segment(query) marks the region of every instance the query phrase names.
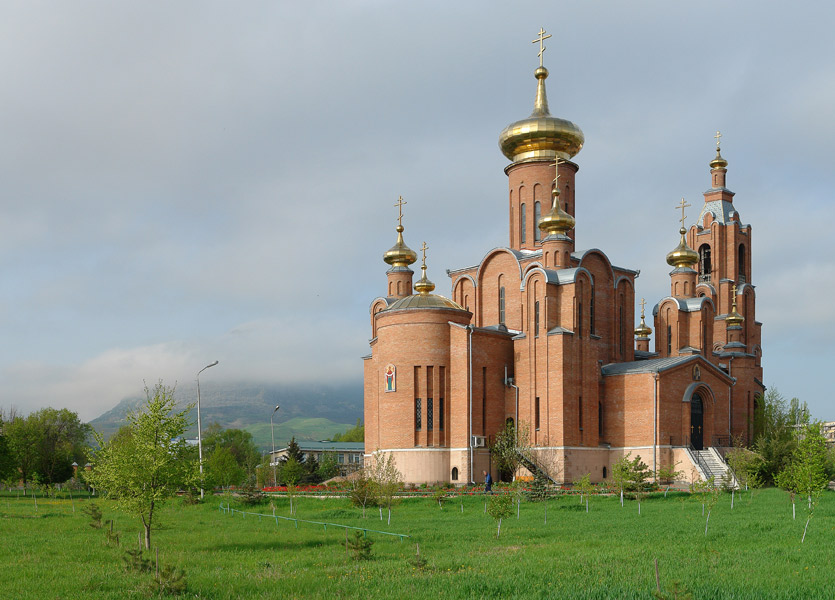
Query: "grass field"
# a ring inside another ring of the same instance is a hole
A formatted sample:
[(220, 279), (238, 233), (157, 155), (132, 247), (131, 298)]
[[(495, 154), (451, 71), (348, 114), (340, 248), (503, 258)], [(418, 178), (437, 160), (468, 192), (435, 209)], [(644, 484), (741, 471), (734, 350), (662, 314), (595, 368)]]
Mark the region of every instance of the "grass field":
[[(166, 505), (152, 543), (159, 548), (160, 563), (177, 565), (187, 573), (187, 597), (194, 598), (518, 598), (651, 598), (655, 587), (654, 559), (658, 559), (662, 589), (669, 591), (676, 581), (697, 599), (835, 598), (835, 493), (827, 492), (820, 501), (804, 544), (800, 543), (805, 521), (804, 504), (797, 505), (797, 521), (793, 521), (787, 495), (779, 490), (763, 490), (750, 501), (748, 494), (737, 496), (734, 510), (730, 510), (730, 495), (723, 496), (712, 512), (707, 537), (700, 503), (684, 494), (651, 497), (643, 502), (640, 516), (634, 500), (621, 507), (616, 497), (592, 497), (588, 514), (574, 495), (554, 498), (547, 502), (547, 525), (543, 503), (522, 502), (519, 519), (515, 515), (503, 521), (501, 537), (496, 539), (496, 522), (484, 513), (484, 496), (471, 496), (447, 501), (442, 511), (431, 498), (406, 499), (394, 508), (390, 526), (371, 508), (366, 519), (344, 499), (299, 498), (296, 517), (411, 535), (407, 541), (370, 532), (366, 536), (374, 541), (371, 560), (355, 561), (345, 554), (345, 530), (219, 511), (223, 497), (213, 497), (201, 506), (185, 506), (179, 498)], [(113, 518), (122, 546), (108, 545), (103, 530), (93, 529), (81, 508), (90, 501), (75, 500), (75, 514), (69, 500), (39, 499), (36, 512), (32, 498), (0, 496), (0, 598), (140, 598), (149, 596), (153, 575), (126, 571), (121, 560), (126, 548), (137, 548), (138, 520), (115, 510), (107, 501), (98, 501), (107, 520)], [(275, 498), (276, 515), (289, 515), (287, 498)], [(412, 564), (417, 542), (427, 565), (421, 569)], [(272, 514), (269, 504), (247, 509), (233, 502), (239, 510)]]

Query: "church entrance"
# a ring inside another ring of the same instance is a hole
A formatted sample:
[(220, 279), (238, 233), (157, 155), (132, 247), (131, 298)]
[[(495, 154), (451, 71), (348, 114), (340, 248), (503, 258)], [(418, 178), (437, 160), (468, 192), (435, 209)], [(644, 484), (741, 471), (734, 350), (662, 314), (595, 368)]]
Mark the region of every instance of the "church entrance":
[(692, 396), (690, 404), (691, 406), (690, 420), (691, 426), (691, 433), (690, 435), (692, 447), (698, 450), (703, 450), (703, 403), (700, 395), (697, 393)]

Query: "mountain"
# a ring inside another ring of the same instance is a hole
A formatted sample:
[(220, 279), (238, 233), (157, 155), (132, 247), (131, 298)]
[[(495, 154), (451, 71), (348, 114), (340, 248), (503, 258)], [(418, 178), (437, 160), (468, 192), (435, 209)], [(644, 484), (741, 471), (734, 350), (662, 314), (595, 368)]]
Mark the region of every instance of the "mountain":
[[(253, 433), (256, 444), (264, 450), (271, 446), (270, 417), (276, 405), (281, 405), (274, 418), (276, 446), (283, 445), (293, 436), (299, 439), (315, 440), (326, 439), (353, 426), (363, 416), (363, 382), (347, 382), (343, 384), (322, 384), (292, 385), (244, 382), (232, 383), (200, 381), (201, 417), (204, 429), (215, 421), (223, 427), (244, 429)], [(89, 422), (99, 433), (108, 438), (126, 423), (127, 414), (144, 404), (145, 397), (136, 396), (122, 399), (115, 407)], [(197, 386), (179, 385), (174, 392), (180, 407), (197, 402)], [(197, 411), (195, 406), (188, 414), (192, 425), (186, 433), (187, 437), (196, 438)]]

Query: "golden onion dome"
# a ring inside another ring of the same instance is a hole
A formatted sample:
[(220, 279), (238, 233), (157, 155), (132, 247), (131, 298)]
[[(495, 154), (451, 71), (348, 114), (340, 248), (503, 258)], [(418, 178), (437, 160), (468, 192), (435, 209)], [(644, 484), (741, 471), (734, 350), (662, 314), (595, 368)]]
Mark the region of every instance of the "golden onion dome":
[(640, 324), (634, 331), (635, 336), (644, 338), (649, 337), (653, 330), (645, 323), (645, 317), (642, 310), (641, 320)]
[(515, 163), (533, 160), (562, 158), (568, 161), (582, 149), (585, 137), (579, 127), (570, 121), (551, 116), (548, 107), (545, 84), (549, 71), (541, 65), (535, 71), (535, 76), (538, 82), (534, 109), (529, 118), (514, 122), (506, 127), (499, 136), (499, 143), (501, 150), (506, 157)]
[(711, 169), (726, 168), (728, 165), (728, 161), (721, 156), (719, 147), (717, 147), (716, 156), (710, 163)]
[(744, 322), (744, 317), (737, 312), (736, 296), (734, 294), (731, 312), (726, 316), (726, 327), (739, 326)]
[(403, 225), (398, 225), (396, 229), (398, 233), (397, 241), (393, 247), (383, 254), (383, 259), (386, 263), (395, 267), (406, 267), (416, 261), (417, 257), (416, 253), (405, 244), (402, 234), (404, 230)]
[(681, 237), (679, 245), (673, 250), (667, 254), (666, 259), (667, 263), (674, 267), (690, 267), (698, 263), (699, 257), (698, 253), (690, 248), (685, 241), (685, 237), (686, 230), (682, 227), (680, 230)]
[(425, 264), (421, 267), (422, 271), (422, 275), (420, 279), (414, 284), (414, 289), (420, 294), (428, 294), (435, 289), (435, 284), (428, 279), (426, 275), (426, 268)]
[(547, 214), (541, 217), (538, 224), (539, 229), (543, 231), (545, 235), (566, 233), (575, 227), (576, 222), (574, 218), (562, 209), (559, 202), (559, 190), (555, 187), (553, 194), (552, 210)]

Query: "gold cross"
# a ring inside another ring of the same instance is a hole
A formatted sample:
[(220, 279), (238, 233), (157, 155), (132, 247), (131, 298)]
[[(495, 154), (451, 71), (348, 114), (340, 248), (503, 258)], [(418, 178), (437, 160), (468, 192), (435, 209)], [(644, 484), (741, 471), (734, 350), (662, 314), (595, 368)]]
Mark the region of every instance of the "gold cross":
[(644, 316), (646, 302), (644, 298), (642, 298), (640, 303), (642, 311), (641, 313), (642, 319)]
[(734, 283), (732, 287), (732, 297), (734, 298), (734, 302), (735, 302), (735, 298), (737, 294), (737, 287), (735, 283)]
[(684, 209), (691, 206), (690, 204), (686, 204), (684, 198), (682, 198), (680, 204), (676, 207), (681, 209), (682, 213), (682, 218), (680, 219), (682, 227), (683, 229), (684, 227), (684, 223), (686, 219), (685, 212), (684, 214)]
[(545, 39), (548, 39), (552, 37), (551, 34), (545, 35), (545, 31), (542, 27), (538, 34), (538, 38), (532, 41), (534, 44), (538, 42), (540, 46), (540, 49), (538, 54), (540, 61), (540, 67), (544, 66), (543, 65), (543, 54), (546, 48), (543, 43)]
[(717, 149), (719, 149), (720, 145), (720, 139), (722, 136), (720, 132), (721, 131), (717, 131), (715, 136), (714, 137), (716, 140)]
[(422, 253), (422, 265), (425, 269), (426, 263), (426, 250), (429, 248), (424, 240), (420, 249)]
[(399, 208), (398, 225), (402, 227), (402, 206), (408, 203), (404, 202), (401, 195), (397, 204), (393, 205)]

